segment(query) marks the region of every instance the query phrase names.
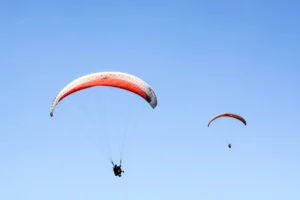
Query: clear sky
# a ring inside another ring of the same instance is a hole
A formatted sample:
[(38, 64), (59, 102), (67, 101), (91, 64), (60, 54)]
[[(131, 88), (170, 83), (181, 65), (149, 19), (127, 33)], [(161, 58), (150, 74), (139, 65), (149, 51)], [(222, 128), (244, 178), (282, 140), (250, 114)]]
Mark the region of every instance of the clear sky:
[[(300, 200), (300, 149), (299, 145), (300, 59), (300, 0), (251, 0), (139, 1), (66, 1), (62, 0), (42, 1), (21, 1), (1, 1), (0, 12), (0, 73), (1, 101), (0, 150), (0, 200), (97, 200), (101, 199), (146, 200), (164, 199), (175, 200), (193, 199), (218, 200)], [(152, 86), (158, 96), (158, 106), (154, 110), (141, 98), (118, 89), (95, 88), (84, 91), (65, 99), (58, 105), (53, 118), (49, 118), (49, 109), (55, 95), (68, 83), (79, 76), (100, 71), (121, 71), (140, 77)], [(120, 178), (114, 176), (108, 158), (110, 145), (115, 161), (119, 160), (117, 144), (123, 137), (124, 124), (128, 129), (125, 140), (123, 163), (125, 174)], [(243, 116), (248, 122), (247, 126), (234, 119), (219, 119), (208, 128), (207, 123), (211, 117), (222, 112), (234, 112)], [(228, 149), (225, 140), (233, 143), (233, 149)]]

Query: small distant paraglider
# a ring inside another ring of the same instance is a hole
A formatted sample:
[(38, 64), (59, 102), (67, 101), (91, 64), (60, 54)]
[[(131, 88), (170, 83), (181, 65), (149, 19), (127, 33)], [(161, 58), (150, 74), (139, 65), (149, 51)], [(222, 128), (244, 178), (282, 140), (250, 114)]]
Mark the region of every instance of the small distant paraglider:
[[(239, 115), (232, 113), (222, 113), (220, 114), (219, 114), (215, 116), (209, 121), (208, 126), (209, 127), (211, 123), (215, 120), (219, 118), (226, 117), (228, 117), (236, 119), (240, 121), (246, 126), (247, 124), (246, 120), (242, 117)], [(232, 144), (230, 142), (228, 145), (229, 150), (230, 149), (232, 148)]]

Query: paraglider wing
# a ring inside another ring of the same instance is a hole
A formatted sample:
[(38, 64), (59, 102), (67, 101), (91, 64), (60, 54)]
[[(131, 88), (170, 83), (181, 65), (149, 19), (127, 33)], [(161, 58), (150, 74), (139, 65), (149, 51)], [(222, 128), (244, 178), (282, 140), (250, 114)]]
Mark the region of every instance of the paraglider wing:
[(215, 120), (222, 117), (229, 117), (234, 118), (238, 120), (239, 120), (246, 125), (246, 120), (242, 117), (236, 114), (230, 113), (223, 113), (219, 114), (214, 117), (209, 121), (208, 126), (209, 128), (210, 123)]
[(73, 81), (63, 88), (54, 99), (52, 104), (50, 108), (50, 115), (52, 118), (55, 107), (58, 103), (65, 98), (70, 95), (81, 90), (97, 86), (107, 86), (114, 87), (126, 90), (134, 93), (140, 96), (148, 102), (153, 109), (157, 106), (157, 99), (155, 94), (151, 87), (147, 83), (141, 79), (132, 75), (124, 73), (118, 72), (102, 72), (98, 73), (94, 73), (83, 76)]

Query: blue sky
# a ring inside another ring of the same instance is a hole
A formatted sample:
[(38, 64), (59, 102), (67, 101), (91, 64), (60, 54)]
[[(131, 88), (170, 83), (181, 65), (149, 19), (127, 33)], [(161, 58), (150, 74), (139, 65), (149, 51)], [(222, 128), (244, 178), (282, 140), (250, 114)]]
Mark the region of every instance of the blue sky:
[[(0, 142), (0, 199), (7, 200), (123, 199), (138, 200), (168, 199), (245, 200), (299, 200), (300, 169), (299, 124), (300, 78), (299, 1), (283, 0), (177, 1), (54, 1), (2, 1), (0, 9), (0, 63), (2, 98)], [(158, 106), (154, 111), (142, 99), (124, 91), (106, 88), (96, 88), (84, 91), (65, 99), (58, 106), (53, 118), (49, 118), (49, 107), (57, 92), (74, 79), (85, 74), (102, 71), (122, 71), (140, 77), (152, 86), (158, 96)], [(115, 160), (118, 160), (118, 143), (126, 129), (123, 163), (125, 173), (122, 178), (114, 177), (108, 158), (110, 145)], [(244, 116), (248, 123), (246, 127), (236, 120), (220, 119), (207, 128), (207, 123), (211, 117), (222, 112), (234, 112)], [(228, 150), (225, 139), (233, 143), (233, 148)]]

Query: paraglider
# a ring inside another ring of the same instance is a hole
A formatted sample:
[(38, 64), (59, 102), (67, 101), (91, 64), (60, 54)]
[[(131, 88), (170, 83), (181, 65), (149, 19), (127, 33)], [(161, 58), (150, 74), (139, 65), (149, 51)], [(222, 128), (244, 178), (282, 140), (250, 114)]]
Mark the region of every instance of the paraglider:
[[(97, 73), (94, 73), (79, 77), (68, 84), (57, 94), (52, 103), (50, 109), (50, 117), (53, 117), (53, 113), (56, 107), (62, 100), (70, 95), (82, 90), (98, 86), (106, 86), (113, 87), (129, 91), (141, 97), (154, 109), (157, 105), (157, 99), (156, 95), (153, 90), (146, 82), (139, 78), (130, 74), (119, 72), (101, 72)], [(121, 162), (119, 166), (116, 165), (111, 161), (113, 165), (113, 169), (115, 176), (121, 177), (121, 174), (125, 172), (121, 169)], [(121, 160), (122, 163), (122, 157)]]
[[(219, 114), (215, 116), (209, 121), (208, 126), (209, 127), (211, 123), (212, 122), (217, 119), (223, 117), (228, 117), (236, 119), (240, 121), (245, 125), (247, 124), (246, 120), (242, 117), (236, 114), (232, 113), (222, 113), (220, 114)], [(229, 150), (230, 149), (232, 148), (232, 144), (229, 143), (228, 146)]]
[(121, 162), (119, 166), (115, 164), (112, 162), (113, 167), (113, 171), (116, 177), (117, 176), (121, 177), (121, 174), (124, 173), (124, 172), (121, 167)]

